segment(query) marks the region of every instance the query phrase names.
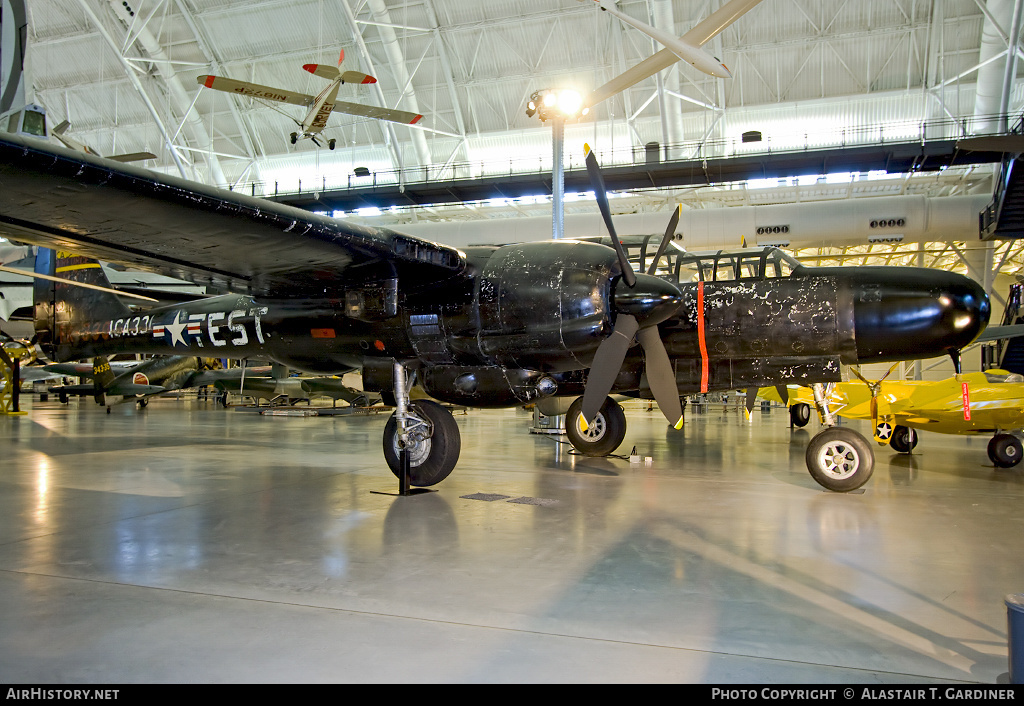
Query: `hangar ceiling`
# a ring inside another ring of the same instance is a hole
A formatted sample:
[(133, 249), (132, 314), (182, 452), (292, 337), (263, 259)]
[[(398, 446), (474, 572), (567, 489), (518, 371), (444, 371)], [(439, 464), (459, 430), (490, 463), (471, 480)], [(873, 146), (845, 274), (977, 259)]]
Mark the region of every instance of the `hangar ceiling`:
[[(255, 193), (293, 190), (300, 184), (345, 183), (358, 167), (399, 180), (439, 174), (551, 171), (552, 129), (524, 111), (533, 90), (570, 86), (585, 93), (660, 49), (652, 40), (585, 0), (67, 0), (39, 0), (30, 4), (26, 69), (28, 98), (46, 107), (51, 125), (69, 119), (73, 136), (105, 155), (146, 150), (159, 156), (149, 167)], [(566, 163), (581, 162), (583, 140), (594, 144), (605, 164), (643, 159), (646, 146), (656, 142), (666, 159), (707, 150), (776, 149), (999, 132), (1006, 126), (998, 114), (1019, 115), (1024, 98), (1006, 50), (1022, 4), (1014, 0), (764, 0), (706, 47), (732, 70), (733, 78), (720, 81), (680, 63), (597, 106), (584, 119), (566, 126)], [(990, 193), (993, 165), (971, 165), (933, 173), (816, 175), (695, 187), (629, 191), (612, 201), (619, 213), (666, 210), (679, 201), (688, 209), (916, 194), (937, 197)], [(334, 64), (344, 50), (344, 67), (377, 76), (373, 86), (343, 86), (339, 99), (420, 112), (425, 118), (413, 127), (333, 113), (327, 130), (339, 143), (333, 152), (303, 139), (293, 146), (287, 138), (302, 110), (201, 89), (195, 77), (213, 74), (314, 94), (327, 83), (301, 69), (304, 63)], [(433, 207), (400, 208), (374, 215), (346, 213), (367, 222), (397, 225), (424, 220), (464, 220), (550, 214), (550, 199), (538, 197)], [(620, 0), (619, 10), (679, 36), (722, 4), (721, 0)], [(994, 258), (1009, 272), (1020, 266), (1018, 247), (1001, 243)], [(592, 200), (569, 198), (566, 213), (594, 210)], [(761, 131), (763, 143), (744, 147), (742, 133)], [(938, 265), (958, 266), (946, 248)], [(845, 257), (840, 251), (810, 255)]]

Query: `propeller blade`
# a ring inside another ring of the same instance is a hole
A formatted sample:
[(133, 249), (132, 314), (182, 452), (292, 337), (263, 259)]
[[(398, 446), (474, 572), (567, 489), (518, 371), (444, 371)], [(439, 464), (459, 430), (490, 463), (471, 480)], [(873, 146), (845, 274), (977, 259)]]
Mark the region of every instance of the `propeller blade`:
[(675, 232), (681, 213), (682, 204), (677, 204), (676, 208), (673, 212), (661, 243), (657, 252), (648, 269), (647, 274), (654, 275), (659, 262), (675, 234)]
[(598, 348), (589, 372), (583, 398), (581, 414), (582, 420), (581, 428), (585, 431), (589, 428), (589, 424), (597, 415), (605, 399), (610, 392), (635, 334), (640, 327), (634, 316), (620, 313), (617, 317), (614, 329), (611, 335), (602, 342)]
[(674, 428), (681, 429), (684, 422), (682, 406), (680, 400), (675, 374), (657, 326), (650, 326), (639, 331), (637, 337), (645, 353), (645, 365), (648, 382), (657, 404), (668, 421)]
[(746, 390), (745, 403), (745, 418), (749, 421), (753, 409), (760, 389), (756, 387), (751, 387)]
[(585, 144), (586, 164), (591, 183), (595, 191), (595, 197), (618, 257), (623, 278), (630, 289), (635, 286), (636, 278), (623, 247), (615, 231), (611, 218), (606, 189), (602, 175), (594, 153), (590, 148), (589, 144)]

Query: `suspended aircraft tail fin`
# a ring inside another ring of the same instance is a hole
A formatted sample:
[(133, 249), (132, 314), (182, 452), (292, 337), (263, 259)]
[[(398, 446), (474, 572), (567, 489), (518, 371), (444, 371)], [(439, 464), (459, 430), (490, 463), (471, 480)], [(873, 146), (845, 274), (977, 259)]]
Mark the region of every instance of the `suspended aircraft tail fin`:
[[(115, 294), (98, 261), (66, 252), (37, 248), (35, 271), (37, 275), (61, 278), (78, 285), (37, 278), (34, 285), (35, 320), (36, 340), (53, 360), (62, 361), (81, 356), (82, 352), (75, 354), (71, 349), (70, 332), (92, 321), (122, 318), (130, 315), (131, 311)], [(108, 291), (100, 291), (94, 287), (104, 288)]]
[(321, 64), (304, 64), (303, 69), (315, 75), (332, 81), (340, 79), (343, 83), (368, 84), (376, 83), (376, 78), (367, 74), (355, 71), (349, 71), (341, 72), (339, 68), (333, 66)]

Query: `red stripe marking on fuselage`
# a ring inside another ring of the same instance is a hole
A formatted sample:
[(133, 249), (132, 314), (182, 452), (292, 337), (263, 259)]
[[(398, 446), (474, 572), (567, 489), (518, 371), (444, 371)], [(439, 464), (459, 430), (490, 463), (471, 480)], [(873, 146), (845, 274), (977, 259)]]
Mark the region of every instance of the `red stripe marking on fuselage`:
[(698, 282), (697, 299), (697, 314), (698, 336), (699, 346), (701, 358), (701, 384), (700, 391), (705, 394), (708, 390), (709, 379), (708, 358), (705, 335), (704, 294), (704, 281)]
[(212, 85), (216, 77), (212, 75), (207, 75), (205, 83), (205, 87), (210, 88), (212, 88)]

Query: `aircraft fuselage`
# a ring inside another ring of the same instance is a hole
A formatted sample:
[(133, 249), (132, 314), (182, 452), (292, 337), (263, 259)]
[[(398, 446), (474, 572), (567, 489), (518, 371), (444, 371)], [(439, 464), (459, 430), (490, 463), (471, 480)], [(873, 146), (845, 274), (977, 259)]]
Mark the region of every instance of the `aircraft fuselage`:
[[(361, 367), (367, 391), (389, 392), (392, 362), (400, 360), (420, 369), (419, 381), (432, 396), (448, 402), (483, 407), (513, 406), (551, 395), (580, 395), (596, 351), (629, 297), (657, 300), (658, 292), (630, 292), (621, 279), (611, 250), (595, 243), (564, 241), (469, 249), (466, 271), (442, 282), (424, 282), (399, 287), (398, 277), (345, 281), (331, 297), (294, 299), (231, 295), (86, 321), (54, 306), (55, 355), (62, 359), (127, 352), (212, 357), (270, 359), (299, 370), (326, 375)], [(989, 302), (980, 287), (962, 275), (910, 268), (796, 268), (791, 274), (679, 283), (683, 301), (677, 313), (661, 323), (659, 331), (673, 365), (680, 393), (840, 380), (840, 365), (936, 356), (966, 346), (987, 324)], [(632, 348), (613, 390), (647, 395), (642, 350)]]

